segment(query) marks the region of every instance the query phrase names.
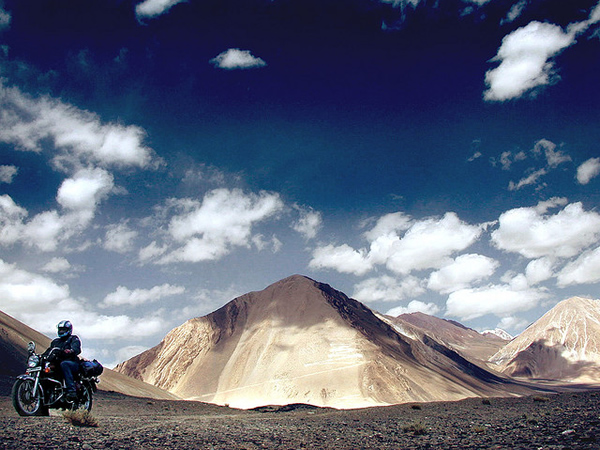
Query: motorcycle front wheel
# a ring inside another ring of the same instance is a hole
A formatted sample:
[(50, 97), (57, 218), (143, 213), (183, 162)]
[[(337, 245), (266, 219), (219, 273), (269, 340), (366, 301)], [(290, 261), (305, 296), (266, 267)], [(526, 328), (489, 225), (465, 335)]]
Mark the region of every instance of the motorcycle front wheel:
[(14, 408), (20, 416), (49, 416), (49, 409), (43, 404), (43, 394), (40, 387), (33, 393), (34, 381), (30, 379), (17, 379), (12, 389), (12, 400)]

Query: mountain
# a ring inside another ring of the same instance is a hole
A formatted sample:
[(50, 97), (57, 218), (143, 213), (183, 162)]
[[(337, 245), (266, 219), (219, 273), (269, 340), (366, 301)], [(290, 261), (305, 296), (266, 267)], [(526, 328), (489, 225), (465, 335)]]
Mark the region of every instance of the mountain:
[(511, 376), (587, 383), (600, 382), (600, 301), (577, 297), (573, 297), (558, 304), (493, 356), (489, 359), (500, 371)]
[[(31, 341), (35, 342), (39, 353), (50, 345), (51, 339), (8, 315), (0, 311), (0, 362), (0, 392), (5, 393), (10, 392), (10, 388), (16, 376), (25, 372), (28, 355), (27, 344)], [(100, 377), (99, 389), (109, 391), (119, 392), (130, 396), (145, 397), (160, 399), (178, 399), (174, 395), (156, 387), (105, 368), (103, 373)]]
[(502, 329), (498, 328), (494, 328), (496, 329), (485, 330), (480, 333), (483, 335), (494, 335), (506, 341), (511, 341), (514, 337), (506, 331)]
[(482, 334), (455, 321), (442, 319), (419, 312), (416, 312), (388, 318), (392, 323), (402, 331), (406, 332), (408, 324), (419, 329), (421, 333), (432, 337), (449, 348), (454, 350), (470, 360), (485, 363), (488, 359), (502, 348), (508, 341), (496, 335), (490, 334)]
[(452, 400), (475, 396), (503, 395), (517, 387), (505, 379), (477, 366), (432, 337), (413, 338), (398, 331), (391, 323), (376, 316), (370, 309), (329, 286), (299, 275), (295, 275), (278, 282), (259, 292), (251, 292), (235, 299), (211, 314), (190, 320), (169, 332), (157, 346), (119, 365), (115, 370), (165, 389), (183, 398), (247, 408), (271, 404), (303, 403), (341, 408), (350, 408), (418, 401)]

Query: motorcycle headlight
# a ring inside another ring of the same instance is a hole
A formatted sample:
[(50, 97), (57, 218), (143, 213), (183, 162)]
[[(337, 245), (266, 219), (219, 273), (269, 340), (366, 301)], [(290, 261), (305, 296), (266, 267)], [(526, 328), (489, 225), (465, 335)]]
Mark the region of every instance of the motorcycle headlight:
[(28, 359), (28, 366), (29, 368), (33, 368), (38, 366), (40, 362), (40, 359), (38, 355), (31, 355)]

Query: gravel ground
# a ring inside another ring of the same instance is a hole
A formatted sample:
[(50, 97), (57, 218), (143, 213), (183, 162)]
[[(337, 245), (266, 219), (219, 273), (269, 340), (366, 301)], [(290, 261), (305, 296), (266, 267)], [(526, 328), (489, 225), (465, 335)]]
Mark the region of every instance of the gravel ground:
[(286, 407), (270, 407), (252, 411), (242, 411), (195, 402), (151, 400), (127, 397), (117, 393), (99, 392), (94, 399), (93, 415), (98, 423), (98, 427), (79, 427), (71, 425), (57, 410), (48, 417), (25, 418), (17, 416), (8, 396), (0, 396), (0, 448), (5, 449), (248, 449), (509, 449), (600, 449), (600, 391), (585, 391), (517, 398), (468, 399), (461, 401), (402, 405), (354, 410), (336, 410), (297, 405)]

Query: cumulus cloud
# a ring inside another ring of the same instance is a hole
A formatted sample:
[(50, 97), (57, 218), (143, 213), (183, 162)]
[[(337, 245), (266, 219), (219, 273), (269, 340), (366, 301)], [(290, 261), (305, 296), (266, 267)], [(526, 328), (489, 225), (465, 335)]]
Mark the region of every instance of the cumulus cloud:
[(539, 301), (547, 297), (547, 295), (543, 290), (537, 289), (530, 289), (518, 290), (508, 285), (490, 285), (488, 286), (474, 289), (472, 288), (452, 292), (449, 296), (446, 303), (447, 310), (445, 315), (456, 317), (462, 320), (471, 320), (488, 314), (492, 314), (501, 317), (505, 317), (510, 316), (517, 312), (530, 310), (538, 305)]
[(600, 247), (594, 249), (581, 254), (576, 260), (569, 263), (559, 272), (557, 279), (558, 285), (562, 287), (577, 284), (596, 283), (600, 281)]
[(121, 305), (136, 306), (152, 302), (156, 302), (166, 297), (177, 295), (179, 295), (185, 292), (185, 287), (179, 286), (175, 286), (168, 284), (164, 284), (159, 286), (155, 286), (150, 289), (137, 289), (131, 290), (123, 286), (118, 286), (115, 292), (108, 294), (100, 305), (105, 307), (112, 306), (123, 306)]
[(297, 221), (292, 224), (292, 228), (303, 236), (307, 240), (315, 238), (319, 230), (322, 225), (322, 216), (319, 212), (311, 210), (304, 210), (299, 208), (300, 213), (300, 217)]
[(411, 226), (401, 238), (388, 235), (382, 236), (373, 241), (371, 245), (371, 253), (376, 261), (385, 262), (388, 269), (400, 274), (407, 274), (414, 270), (419, 270), (431, 268), (437, 268), (444, 264), (446, 259), (455, 252), (466, 249), (478, 239), (483, 230), (483, 226), (475, 225), (470, 225), (460, 220), (456, 214), (449, 212), (440, 219), (433, 218), (417, 221)]
[(252, 230), (253, 226), (270, 218), (282, 211), (284, 205), (278, 194), (265, 192), (245, 194), (241, 189), (223, 189), (215, 189), (206, 194), (202, 202), (190, 199), (182, 199), (174, 202), (175, 206), (181, 208), (183, 212), (171, 218), (168, 231), (171, 238), (178, 244), (182, 244), (179, 248), (164, 256), (159, 262), (163, 263), (178, 262), (197, 262), (207, 260), (216, 260), (229, 253), (233, 247), (249, 247), (252, 241)]
[(54, 257), (47, 263), (42, 267), (43, 272), (56, 273), (65, 272), (71, 269), (72, 267), (68, 260), (62, 257)]
[(542, 86), (553, 83), (556, 79), (554, 71), (554, 64), (551, 59), (565, 49), (575, 43), (575, 34), (563, 31), (561, 27), (553, 24), (534, 21), (508, 35), (504, 38), (496, 56), (492, 61), (500, 61), (499, 66), (487, 72), (485, 78), (486, 85), (490, 88), (483, 94), (486, 101), (504, 101), (520, 97), (524, 94)]
[(587, 184), (594, 178), (600, 174), (600, 158), (590, 158), (578, 167), (576, 177), (578, 182), (583, 185)]
[(426, 292), (418, 278), (412, 276), (404, 277), (400, 279), (386, 275), (380, 277), (367, 279), (357, 284), (354, 288), (353, 298), (366, 303), (378, 301), (390, 302), (402, 300), (409, 297), (414, 297)]
[(114, 183), (113, 176), (104, 169), (97, 168), (95, 169), (84, 169), (80, 170), (72, 177), (64, 180), (58, 190), (57, 197), (58, 203), (65, 209), (77, 211), (88, 211), (93, 212), (101, 201), (109, 194), (114, 187)]
[(103, 124), (97, 115), (47, 97), (33, 98), (14, 88), (7, 87), (0, 83), (0, 105), (3, 115), (0, 125), (0, 142), (12, 144), (19, 150), (25, 151), (42, 152), (43, 142), (51, 142), (57, 150), (53, 159), (55, 166), (63, 170), (71, 170), (83, 167), (89, 164), (121, 167), (128, 166), (146, 168), (153, 162), (152, 151), (143, 144), (145, 133), (141, 128), (134, 126), (125, 126), (118, 124)]
[(11, 184), (18, 171), (18, 167), (11, 165), (0, 165), (0, 183), (2, 183)]
[(89, 225), (95, 214), (97, 206), (110, 192), (114, 187), (112, 175), (103, 169), (80, 169), (73, 177), (65, 179), (58, 190), (56, 200), (64, 210), (63, 214), (56, 210), (52, 210), (41, 212), (27, 221), (28, 211), (18, 206), (10, 196), (6, 195), (0, 197), (0, 244), (8, 245), (20, 242), (31, 247), (36, 247), (43, 251), (54, 251), (60, 243), (66, 241)]
[(441, 267), (447, 263), (451, 255), (468, 247), (478, 239), (486, 225), (470, 225), (460, 220), (455, 213), (449, 212), (441, 218), (428, 218), (421, 220), (415, 220), (402, 213), (389, 214), (381, 217), (373, 228), (363, 234), (370, 242), (370, 247), (356, 250), (346, 244), (339, 246), (328, 245), (317, 248), (313, 253), (313, 259), (309, 265), (313, 268), (330, 268), (341, 272), (363, 275), (377, 265), (384, 265), (393, 272), (402, 275), (406, 275), (413, 271)]
[(539, 283), (549, 279), (553, 276), (553, 271), (554, 263), (552, 259), (547, 257), (541, 257), (543, 258), (536, 259), (529, 262), (526, 268), (525, 275), (528, 285), (533, 286)]
[(553, 257), (568, 258), (576, 255), (597, 241), (600, 231), (600, 214), (593, 212), (585, 212), (581, 203), (571, 203), (554, 215), (549, 215), (534, 208), (518, 208), (507, 211), (500, 216), (498, 228), (492, 234), (492, 242), (499, 249), (520, 254), (528, 258)]
[(438, 313), (441, 309), (436, 304), (431, 302), (427, 303), (420, 301), (416, 300), (412, 300), (407, 306), (401, 306), (393, 308), (387, 311), (386, 314), (390, 316), (395, 317), (399, 316), (403, 314), (408, 314), (416, 312), (419, 312), (430, 315), (434, 315)]
[(104, 248), (107, 250), (119, 253), (125, 253), (133, 249), (133, 242), (138, 235), (138, 232), (130, 228), (127, 222), (121, 222), (121, 223), (108, 226), (106, 234), (105, 233)]
[(153, 18), (161, 15), (165, 13), (173, 6), (180, 3), (184, 2), (186, 0), (146, 0), (136, 5), (135, 10), (137, 18)]
[(217, 68), (228, 70), (260, 68), (267, 65), (265, 61), (258, 57), (253, 56), (249, 50), (241, 50), (237, 48), (230, 48), (209, 61)]
[(333, 269), (342, 273), (352, 273), (359, 276), (364, 274), (371, 270), (372, 264), (367, 260), (365, 251), (361, 250), (356, 250), (346, 244), (338, 246), (327, 245), (316, 248), (313, 252), (311, 261), (309, 263), (309, 267), (313, 269)]
[(155, 334), (163, 329), (163, 320), (156, 317), (133, 318), (123, 315), (116, 316), (108, 315), (101, 315), (89, 310), (81, 301), (72, 299), (68, 285), (58, 284), (48, 277), (20, 269), (14, 264), (10, 264), (0, 259), (0, 310), (22, 321), (28, 325), (44, 333), (52, 334), (56, 332), (56, 324), (61, 320), (68, 319), (72, 321), (77, 330), (77, 334), (84, 338), (95, 339), (112, 339), (116, 336), (123, 339), (138, 338)]
[(430, 275), (427, 287), (432, 290), (442, 293), (448, 293), (469, 287), (473, 282), (481, 280), (491, 276), (499, 266), (499, 262), (491, 258), (482, 255), (474, 254), (466, 254), (458, 257), (453, 261), (439, 270)]

